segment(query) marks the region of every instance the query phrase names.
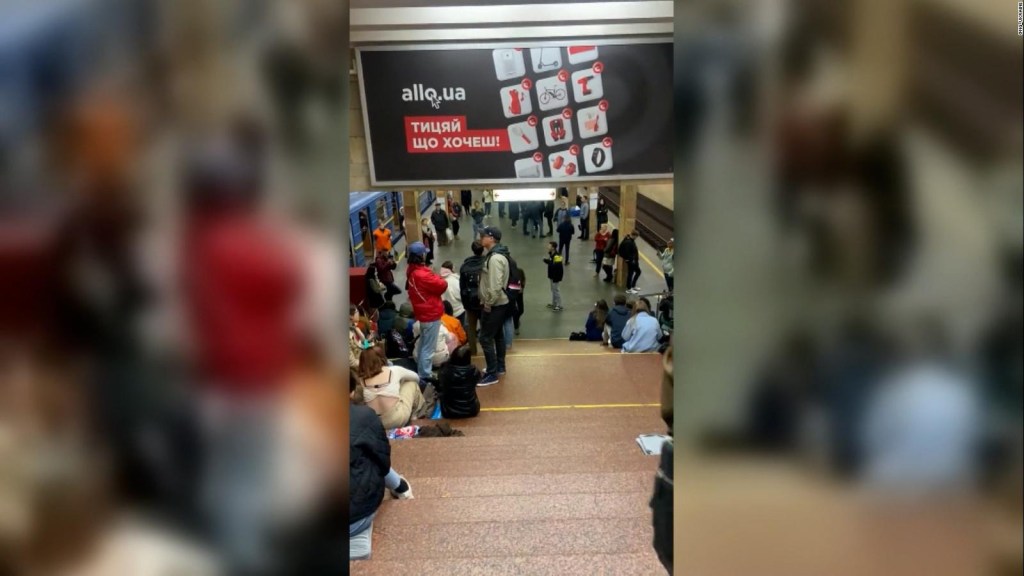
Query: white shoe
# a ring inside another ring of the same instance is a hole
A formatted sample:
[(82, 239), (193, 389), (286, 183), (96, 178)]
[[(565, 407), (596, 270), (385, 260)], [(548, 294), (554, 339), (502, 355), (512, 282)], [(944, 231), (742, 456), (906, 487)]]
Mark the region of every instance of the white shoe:
[(414, 499), (411, 484), (406, 480), (404, 476), (400, 476), (401, 480), (405, 482), (407, 486), (407, 490), (401, 493), (389, 489), (390, 494), (391, 492), (392, 497), (398, 500), (409, 500)]

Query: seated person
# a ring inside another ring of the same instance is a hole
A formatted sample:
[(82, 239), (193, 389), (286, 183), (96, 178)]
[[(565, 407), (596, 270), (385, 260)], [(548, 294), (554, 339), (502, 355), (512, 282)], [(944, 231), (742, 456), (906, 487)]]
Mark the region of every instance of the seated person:
[[(460, 321), (453, 315), (453, 307), (448, 301), (443, 301), (444, 313), (441, 320), (443, 325), (455, 338), (456, 344), (455, 348), (464, 345), (468, 342), (468, 337)], [(454, 350), (450, 350), (452, 353)]]
[(439, 380), (439, 399), (441, 406), (442, 416), (446, 418), (467, 418), (477, 416), (480, 410), (480, 404), (475, 389), (482, 376), (481, 371), (471, 363), (472, 354), (468, 345), (462, 345), (454, 351), (448, 364), (441, 372)]
[(603, 299), (596, 302), (594, 308), (588, 315), (586, 322), (585, 329), (586, 341), (590, 341), (594, 342), (599, 341), (605, 342), (605, 326), (609, 312), (609, 308), (607, 302)]
[(411, 304), (407, 302), (401, 305), (398, 312), (398, 316), (395, 321), (394, 328), (399, 330), (406, 341), (411, 343), (414, 339), (413, 328), (415, 321)]
[(622, 333), (630, 316), (630, 311), (626, 305), (626, 296), (623, 294), (617, 294), (614, 299), (614, 305), (608, 313), (606, 323), (609, 328), (608, 333), (608, 341), (612, 347), (618, 349), (622, 348), (624, 341)]
[(378, 311), (378, 331), (382, 337), (396, 327), (396, 321), (398, 317), (398, 311), (393, 301), (387, 301), (382, 305)]
[[(350, 560), (369, 559), (371, 550), (372, 521), (384, 498), (386, 487), (395, 499), (405, 500), (413, 498), (411, 485), (391, 467), (390, 446), (385, 430), (378, 416), (369, 407), (352, 404), (350, 410), (349, 516)], [(356, 374), (350, 371), (350, 394), (354, 395), (358, 386)]]
[[(432, 358), (432, 367), (438, 368), (444, 365), (449, 359), (451, 351), (457, 348), (455, 336), (442, 323), (440, 327), (436, 346)], [(420, 333), (420, 325), (417, 321), (413, 327), (413, 334), (416, 339), (414, 347), (414, 358), (420, 358), (419, 352), (421, 344)]]
[(374, 331), (374, 327), (369, 317), (361, 307), (354, 305), (350, 305), (350, 327), (355, 327), (368, 339), (373, 340), (375, 336)]
[(623, 353), (657, 352), (660, 346), (661, 330), (657, 319), (650, 315), (649, 305), (644, 299), (634, 304), (633, 316), (628, 320), (622, 332), (623, 343), (622, 348)]
[(356, 399), (370, 407), (380, 418), (385, 428), (390, 429), (402, 427), (408, 425), (412, 414), (419, 410), (425, 402), (419, 386), (419, 376), (414, 372), (398, 366), (389, 366), (383, 351), (376, 347), (362, 351), (359, 361), (358, 374), (362, 382), (361, 390), (356, 390)]

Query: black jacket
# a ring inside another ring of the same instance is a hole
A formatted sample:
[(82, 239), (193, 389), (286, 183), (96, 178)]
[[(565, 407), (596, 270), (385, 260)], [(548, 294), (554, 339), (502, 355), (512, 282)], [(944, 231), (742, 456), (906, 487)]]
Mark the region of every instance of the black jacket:
[(564, 277), (564, 267), (561, 256), (557, 253), (551, 255), (543, 260), (548, 267), (548, 279), (554, 282), (561, 282)]
[(443, 417), (452, 419), (476, 417), (480, 410), (480, 405), (475, 388), (481, 377), (479, 369), (473, 365), (463, 366), (458, 366), (448, 363), (441, 372), (439, 380), (439, 390), (441, 409)]
[(566, 219), (559, 224), (556, 230), (559, 233), (560, 239), (569, 240), (573, 237), (576, 231), (574, 226), (570, 220)]
[(618, 256), (627, 261), (636, 261), (640, 257), (635, 242), (632, 238), (627, 236), (626, 238), (621, 241), (618, 250)]
[(387, 436), (380, 419), (372, 409), (366, 406), (350, 405), (350, 435), (349, 522), (353, 523), (369, 516), (377, 510), (383, 500), (385, 491), (384, 479), (391, 467), (390, 453), (391, 449)]
[(438, 233), (443, 233), (449, 226), (449, 219), (446, 213), (440, 209), (436, 209), (431, 215), (431, 221)]

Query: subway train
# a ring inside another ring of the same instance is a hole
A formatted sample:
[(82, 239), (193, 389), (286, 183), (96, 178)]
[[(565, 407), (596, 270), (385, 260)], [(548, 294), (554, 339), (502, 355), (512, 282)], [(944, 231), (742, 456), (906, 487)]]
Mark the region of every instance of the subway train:
[[(403, 200), (401, 192), (350, 192), (350, 208), (349, 221), (351, 234), (349, 267), (364, 267), (372, 260), (374, 251), (373, 246), (372, 232), (382, 220), (393, 233), (393, 241), (397, 242), (403, 234), (398, 223), (398, 217), (403, 207)], [(424, 191), (419, 194), (418, 202), (420, 214), (430, 209), (436, 197), (434, 191)]]

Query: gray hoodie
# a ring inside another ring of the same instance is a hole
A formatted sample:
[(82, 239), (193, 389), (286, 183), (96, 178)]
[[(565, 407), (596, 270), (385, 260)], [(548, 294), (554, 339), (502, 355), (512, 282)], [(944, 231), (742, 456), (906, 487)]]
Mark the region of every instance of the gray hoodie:
[(506, 256), (509, 250), (501, 245), (495, 245), (488, 254), (485, 260), (480, 279), (480, 298), (483, 306), (499, 306), (508, 304), (509, 300), (505, 290), (508, 284), (509, 272), (509, 265)]

